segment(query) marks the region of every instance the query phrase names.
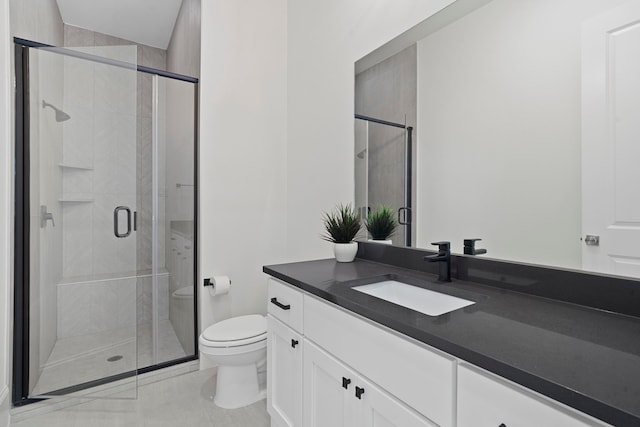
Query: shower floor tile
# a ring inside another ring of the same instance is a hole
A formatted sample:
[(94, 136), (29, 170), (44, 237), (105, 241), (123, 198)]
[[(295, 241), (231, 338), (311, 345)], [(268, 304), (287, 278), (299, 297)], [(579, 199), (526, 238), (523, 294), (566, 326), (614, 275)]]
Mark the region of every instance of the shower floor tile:
[[(52, 391), (126, 372), (153, 364), (152, 355), (151, 324), (143, 324), (137, 327), (137, 341), (131, 328), (123, 328), (91, 334), (61, 339), (57, 341), (47, 362), (33, 390), (32, 395), (42, 395)], [(158, 363), (181, 358), (186, 356), (169, 320), (159, 321)], [(116, 361), (107, 361), (111, 358)]]

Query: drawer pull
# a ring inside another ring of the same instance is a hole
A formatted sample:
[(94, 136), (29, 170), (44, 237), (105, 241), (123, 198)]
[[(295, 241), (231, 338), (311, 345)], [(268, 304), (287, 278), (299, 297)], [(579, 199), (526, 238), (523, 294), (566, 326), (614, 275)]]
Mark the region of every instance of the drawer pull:
[(291, 339), (291, 347), (294, 348), (299, 344), (299, 341), (294, 339)]
[(356, 386), (355, 391), (355, 396), (359, 399), (361, 399), (362, 393), (363, 395), (365, 391), (364, 388), (359, 388), (361, 387)]
[(351, 380), (347, 378), (343, 377), (342, 378), (342, 386), (344, 389), (348, 389), (348, 387), (351, 382)]
[(286, 305), (279, 302), (276, 297), (270, 299), (271, 303), (272, 303), (280, 308), (284, 310), (290, 310), (291, 306), (288, 304), (286, 304)]

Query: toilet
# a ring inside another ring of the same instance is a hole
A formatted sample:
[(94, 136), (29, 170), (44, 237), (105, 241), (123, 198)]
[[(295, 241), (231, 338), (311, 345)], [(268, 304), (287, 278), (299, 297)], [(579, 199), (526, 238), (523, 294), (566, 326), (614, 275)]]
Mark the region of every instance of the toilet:
[(230, 409), (242, 407), (263, 399), (266, 395), (266, 390), (259, 385), (258, 368), (265, 365), (266, 357), (266, 347), (267, 343), (266, 320), (264, 316), (256, 314), (234, 317), (214, 324), (208, 327), (199, 337), (199, 350), (218, 365), (216, 391), (214, 402), (219, 407)]

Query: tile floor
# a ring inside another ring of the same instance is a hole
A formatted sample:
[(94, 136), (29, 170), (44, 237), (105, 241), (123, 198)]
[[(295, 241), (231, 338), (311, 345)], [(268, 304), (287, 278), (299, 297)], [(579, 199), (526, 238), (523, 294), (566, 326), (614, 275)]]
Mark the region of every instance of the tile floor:
[(215, 370), (196, 371), (166, 379), (139, 387), (137, 400), (96, 400), (48, 413), (31, 417), (17, 422), (12, 422), (10, 426), (21, 427), (86, 427), (139, 426), (196, 427), (203, 426), (226, 427), (267, 427), (271, 424), (266, 409), (266, 400), (239, 409), (229, 410), (216, 407), (212, 401), (215, 390)]

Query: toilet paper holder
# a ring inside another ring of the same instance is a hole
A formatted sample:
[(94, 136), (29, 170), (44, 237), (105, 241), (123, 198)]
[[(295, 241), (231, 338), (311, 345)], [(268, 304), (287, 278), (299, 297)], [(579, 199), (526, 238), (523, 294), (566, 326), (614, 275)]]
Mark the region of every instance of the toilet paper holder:
[[(204, 278), (204, 283), (202, 284), (206, 287), (209, 286), (214, 287), (214, 283), (211, 278)], [(229, 284), (231, 284), (231, 282), (229, 279)]]

